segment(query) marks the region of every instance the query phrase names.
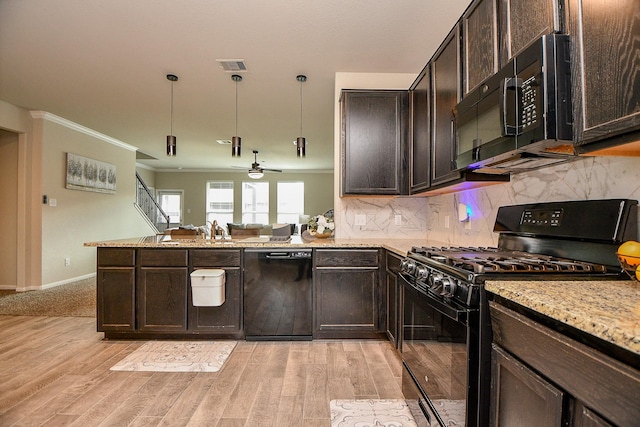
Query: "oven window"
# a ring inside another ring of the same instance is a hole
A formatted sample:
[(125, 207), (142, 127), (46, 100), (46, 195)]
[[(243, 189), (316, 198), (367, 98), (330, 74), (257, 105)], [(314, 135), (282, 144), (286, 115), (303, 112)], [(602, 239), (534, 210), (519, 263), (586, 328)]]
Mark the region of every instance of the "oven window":
[(426, 298), (413, 290), (405, 288), (405, 303), (402, 352), (403, 360), (434, 410), (443, 421), (453, 420), (464, 426), (466, 419), (467, 382), (468, 378), (467, 365), (468, 358), (467, 337), (467, 328), (465, 324), (457, 322), (441, 314), (426, 303)]

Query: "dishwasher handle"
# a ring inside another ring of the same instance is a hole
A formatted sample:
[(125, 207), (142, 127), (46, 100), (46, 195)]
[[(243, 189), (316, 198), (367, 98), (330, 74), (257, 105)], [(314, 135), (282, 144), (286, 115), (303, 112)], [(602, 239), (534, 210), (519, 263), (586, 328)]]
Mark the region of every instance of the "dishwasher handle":
[(287, 251), (279, 252), (276, 251), (265, 254), (265, 259), (280, 259), (285, 260), (292, 259), (311, 259), (311, 251), (305, 251), (295, 252)]

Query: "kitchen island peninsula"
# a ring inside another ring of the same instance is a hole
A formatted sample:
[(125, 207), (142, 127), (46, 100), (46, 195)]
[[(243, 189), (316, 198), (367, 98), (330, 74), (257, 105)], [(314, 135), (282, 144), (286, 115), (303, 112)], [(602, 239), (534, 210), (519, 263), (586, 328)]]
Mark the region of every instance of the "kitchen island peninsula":
[[(212, 240), (200, 238), (188, 239), (160, 235), (137, 238), (85, 243), (85, 246), (97, 247), (97, 330), (104, 333), (106, 339), (154, 339), (161, 338), (182, 339), (245, 338), (245, 279), (260, 283), (260, 275), (244, 270), (251, 267), (245, 263), (245, 252), (261, 249), (277, 252), (306, 251), (311, 254), (312, 264), (312, 286), (308, 296), (312, 313), (312, 338), (385, 338), (387, 321), (387, 285), (385, 268), (387, 252), (402, 258), (414, 244), (442, 244), (423, 240), (334, 239), (305, 239), (293, 235), (289, 242), (273, 241), (267, 236)], [(194, 306), (190, 274), (200, 269), (222, 269), (225, 273), (223, 304), (217, 306)], [(278, 318), (272, 313), (262, 313), (271, 323), (293, 321)], [(252, 321), (256, 314), (251, 312)]]

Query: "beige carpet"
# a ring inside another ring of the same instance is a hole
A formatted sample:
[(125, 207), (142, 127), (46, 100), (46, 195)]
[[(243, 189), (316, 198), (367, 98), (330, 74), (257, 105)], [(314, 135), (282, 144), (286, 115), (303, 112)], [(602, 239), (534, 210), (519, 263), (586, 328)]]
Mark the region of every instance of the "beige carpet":
[(236, 341), (195, 341), (191, 342), (185, 341), (149, 341), (109, 369), (115, 371), (142, 371), (165, 372), (216, 372), (220, 370), (236, 345)]
[(96, 317), (96, 292), (95, 279), (92, 278), (43, 290), (22, 292), (8, 291), (0, 291), (0, 315), (48, 316), (53, 317)]

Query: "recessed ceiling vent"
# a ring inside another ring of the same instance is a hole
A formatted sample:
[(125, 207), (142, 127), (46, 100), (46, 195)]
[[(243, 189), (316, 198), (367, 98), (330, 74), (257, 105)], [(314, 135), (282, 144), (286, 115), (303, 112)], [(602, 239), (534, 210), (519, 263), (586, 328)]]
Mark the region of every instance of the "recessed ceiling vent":
[(218, 59), (217, 61), (226, 72), (235, 72), (233, 73), (242, 72), (246, 72), (247, 68), (245, 63), (243, 59)]

